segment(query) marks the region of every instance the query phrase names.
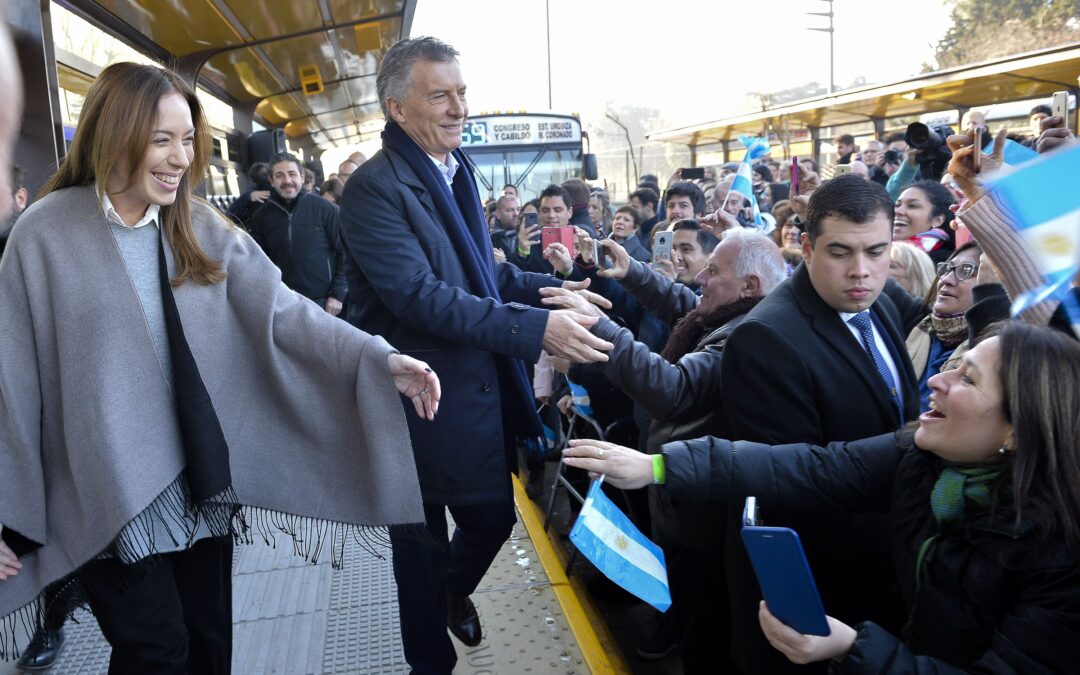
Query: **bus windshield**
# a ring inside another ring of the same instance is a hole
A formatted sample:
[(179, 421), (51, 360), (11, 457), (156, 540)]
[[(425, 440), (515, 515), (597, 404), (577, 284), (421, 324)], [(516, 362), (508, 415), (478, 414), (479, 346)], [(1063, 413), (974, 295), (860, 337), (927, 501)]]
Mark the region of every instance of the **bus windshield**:
[(482, 151), (473, 150), (468, 152), (469, 157), (476, 165), (476, 177), (481, 194), (486, 198), (501, 195), (502, 187), (507, 184), (515, 185), (523, 202), (535, 198), (543, 189), (552, 184), (560, 184), (566, 180), (580, 175), (582, 160), (580, 147), (572, 148), (545, 146), (538, 146), (520, 150)]

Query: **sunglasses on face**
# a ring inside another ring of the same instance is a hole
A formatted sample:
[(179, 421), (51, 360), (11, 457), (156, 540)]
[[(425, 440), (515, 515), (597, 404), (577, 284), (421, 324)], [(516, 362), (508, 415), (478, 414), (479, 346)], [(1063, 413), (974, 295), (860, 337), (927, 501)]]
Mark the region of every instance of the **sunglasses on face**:
[(939, 278), (943, 278), (953, 271), (957, 280), (962, 281), (967, 280), (977, 273), (979, 267), (976, 263), (966, 262), (951, 265), (946, 262), (939, 262), (936, 266), (936, 273)]

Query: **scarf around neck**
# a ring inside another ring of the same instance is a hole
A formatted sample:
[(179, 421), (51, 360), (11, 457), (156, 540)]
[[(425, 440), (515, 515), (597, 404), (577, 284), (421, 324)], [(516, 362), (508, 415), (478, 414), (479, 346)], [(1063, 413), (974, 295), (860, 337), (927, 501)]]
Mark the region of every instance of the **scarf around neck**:
[(918, 323), (908, 336), (906, 346), (917, 376), (921, 377), (928, 366), (932, 343), (935, 338), (949, 351), (953, 350), (967, 338), (968, 328), (965, 315), (941, 316), (931, 312)]
[[(981, 465), (951, 465), (944, 468), (935, 483), (930, 495), (931, 512), (939, 528), (951, 528), (961, 525), (966, 521), (969, 504), (978, 509), (985, 510), (990, 508), (991, 502), (990, 485), (1004, 473), (1002, 467)], [(924, 566), (930, 559), (940, 534), (940, 531), (929, 537), (921, 544), (916, 561), (916, 589), (920, 585), (924, 572)]]
[[(419, 178), (431, 197), (447, 232), (473, 294), (502, 302), (494, 276), (494, 264), (487, 224), (467, 156), (459, 149), (451, 151), (460, 166), (449, 187), (428, 154), (394, 121), (388, 121), (382, 133), (383, 146), (401, 157)], [(535, 411), (532, 388), (524, 366), (520, 360), (497, 356), (501, 388), (513, 392), (502, 397), (505, 422), (509, 431), (519, 438), (534, 438), (543, 436), (541, 423)]]

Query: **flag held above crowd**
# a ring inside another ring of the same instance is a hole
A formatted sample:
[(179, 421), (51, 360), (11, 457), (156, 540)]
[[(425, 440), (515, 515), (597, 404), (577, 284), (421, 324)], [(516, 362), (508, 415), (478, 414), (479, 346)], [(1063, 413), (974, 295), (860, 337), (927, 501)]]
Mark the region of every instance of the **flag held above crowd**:
[(1032, 306), (1048, 299), (1062, 301), (1074, 328), (1080, 337), (1080, 309), (1070, 291), (1072, 281), (1080, 269), (1080, 193), (1076, 188), (1080, 173), (1080, 146), (1071, 146), (1038, 159), (996, 180), (994, 184), (999, 195), (1016, 217), (1022, 235), (1031, 248), (1046, 282), (1044, 286), (1028, 292), (1015, 299), (1012, 309), (1014, 316)]

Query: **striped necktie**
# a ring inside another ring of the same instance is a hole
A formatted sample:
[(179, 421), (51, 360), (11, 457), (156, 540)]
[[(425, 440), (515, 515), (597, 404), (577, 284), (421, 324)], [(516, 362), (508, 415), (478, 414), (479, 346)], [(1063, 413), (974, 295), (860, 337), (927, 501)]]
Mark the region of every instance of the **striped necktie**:
[(901, 422), (904, 420), (903, 407), (896, 384), (887, 364), (876, 345), (872, 329), (872, 322), (869, 311), (863, 311), (851, 317), (848, 322), (858, 330), (864, 347), (871, 359), (879, 375), (886, 386), (898, 410)]

